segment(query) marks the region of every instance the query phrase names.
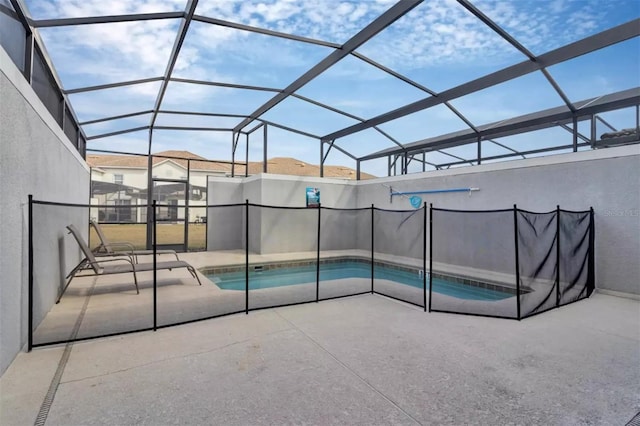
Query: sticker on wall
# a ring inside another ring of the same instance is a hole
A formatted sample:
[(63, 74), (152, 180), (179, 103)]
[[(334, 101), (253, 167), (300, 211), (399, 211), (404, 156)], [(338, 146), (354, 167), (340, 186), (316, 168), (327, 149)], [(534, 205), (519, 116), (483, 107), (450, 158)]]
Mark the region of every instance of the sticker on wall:
[(309, 207), (318, 207), (320, 204), (320, 192), (319, 188), (307, 187), (306, 190), (306, 206)]

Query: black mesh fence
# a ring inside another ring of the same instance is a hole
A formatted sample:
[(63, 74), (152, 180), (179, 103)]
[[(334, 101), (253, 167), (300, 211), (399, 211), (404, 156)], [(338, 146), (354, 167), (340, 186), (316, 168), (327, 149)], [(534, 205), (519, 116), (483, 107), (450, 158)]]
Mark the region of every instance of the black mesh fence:
[[(77, 205), (34, 202), (32, 206), (31, 231), (32, 252), (31, 319), (32, 342), (35, 346), (150, 329), (153, 327), (153, 268), (151, 252), (144, 250), (145, 224), (89, 224), (90, 211), (97, 207), (92, 205)], [(128, 207), (109, 207), (120, 208), (133, 209)], [(134, 264), (138, 271), (134, 274)]]
[(431, 267), (430, 310), (511, 318), (517, 318), (517, 306), (515, 268), (514, 210), (482, 211), (456, 211), (432, 208), (431, 239)]
[[(251, 204), (209, 205), (202, 208), (206, 223), (189, 221), (188, 207), (155, 203), (150, 207), (142, 205), (81, 205), (33, 201), (30, 205), (29, 227), (30, 317), (30, 345), (44, 345), (164, 327), (241, 312), (369, 293), (376, 293), (423, 307), (438, 311), (520, 319), (588, 297), (594, 289), (594, 243), (593, 212), (556, 211), (536, 213), (521, 210), (463, 211), (424, 208), (408, 211), (396, 211), (373, 208), (353, 209), (275, 207)], [(207, 251), (189, 252), (195, 226), (200, 227), (199, 243)], [(117, 223), (111, 217), (128, 218)], [(98, 211), (106, 212), (100, 221)], [(149, 216), (149, 223), (139, 221)], [(170, 206), (173, 214), (165, 214)]]
[(248, 310), (316, 301), (317, 288), (318, 208), (289, 208), (249, 205), (249, 284)]
[(557, 306), (557, 274), (558, 270), (557, 253), (557, 223), (558, 218), (556, 212), (544, 213), (536, 213), (519, 210), (517, 214), (517, 238), (518, 245), (520, 289), (520, 316), (524, 317), (550, 309)]
[[(192, 241), (193, 235), (192, 228), (197, 226), (202, 233), (208, 230), (207, 235), (197, 236), (206, 239), (216, 256), (209, 256), (214, 253), (201, 252), (195, 253), (190, 257), (180, 254), (180, 259), (199, 271), (195, 277), (188, 268), (167, 269), (171, 264), (163, 263), (158, 271), (156, 279), (157, 309), (157, 326), (161, 327), (242, 312), (246, 310), (246, 271), (244, 243), (246, 212), (246, 205), (227, 205), (223, 206), (207, 206), (206, 211), (209, 220), (206, 224), (202, 223), (190, 224), (188, 240)], [(184, 241), (184, 222), (171, 223), (164, 221), (158, 222), (155, 230), (157, 241)], [(159, 244), (156, 248), (158, 262), (172, 262), (170, 250), (162, 250)], [(177, 210), (177, 217), (184, 217), (184, 206)], [(161, 232), (173, 232), (161, 239)], [(164, 206), (157, 206), (156, 210), (160, 211)]]
[(375, 208), (373, 217), (374, 253), (374, 281), (373, 286), (374, 292), (424, 307), (426, 300), (425, 249), (426, 241), (426, 227), (427, 211), (426, 207), (409, 211), (384, 210)]
[(522, 319), (589, 296), (594, 288), (594, 263), (593, 212), (569, 212), (558, 209), (552, 212), (538, 213), (516, 209), (489, 211), (457, 211), (433, 208), (431, 228), (431, 266), (430, 310), (507, 318)]
[(335, 209), (322, 207), (320, 213), (320, 239), (319, 300), (371, 292), (372, 287), (371, 250), (371, 236), (372, 210), (368, 208), (362, 209)]
[(559, 239), (560, 243), (559, 256), (559, 300), (558, 305), (564, 305), (591, 295), (595, 287), (594, 276), (594, 235), (593, 212), (575, 212), (559, 210)]

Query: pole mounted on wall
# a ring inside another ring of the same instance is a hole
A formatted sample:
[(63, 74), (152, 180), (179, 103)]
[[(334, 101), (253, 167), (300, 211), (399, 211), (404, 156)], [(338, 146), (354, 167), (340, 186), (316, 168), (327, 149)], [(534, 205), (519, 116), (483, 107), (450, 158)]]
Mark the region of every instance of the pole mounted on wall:
[(393, 201), (393, 196), (402, 196), (409, 199), (410, 202), (414, 208), (419, 208), (422, 204), (422, 200), (419, 196), (418, 198), (417, 195), (429, 194), (444, 193), (455, 193), (464, 192), (469, 193), (480, 190), (480, 188), (471, 187), (467, 188), (436, 189), (432, 190), (412, 191), (406, 191), (402, 192), (393, 190), (393, 187), (382, 184), (389, 188), (390, 202), (391, 204)]

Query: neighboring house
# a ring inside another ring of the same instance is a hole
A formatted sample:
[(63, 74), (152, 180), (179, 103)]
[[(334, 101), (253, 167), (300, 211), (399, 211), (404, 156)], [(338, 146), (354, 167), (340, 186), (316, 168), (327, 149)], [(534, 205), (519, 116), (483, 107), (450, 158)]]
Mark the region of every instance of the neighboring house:
[[(105, 222), (146, 222), (147, 187), (148, 183), (147, 171), (148, 167), (148, 160), (146, 156), (87, 154), (87, 163), (91, 166), (92, 196), (91, 203), (95, 205), (127, 205), (133, 208), (93, 208), (91, 214), (92, 218)], [(185, 205), (185, 183), (189, 179), (189, 222), (196, 222), (202, 220), (206, 214), (205, 209), (200, 206), (206, 206), (207, 176), (231, 176), (231, 164), (210, 160), (187, 151), (165, 151), (154, 155), (177, 158), (153, 157), (152, 173), (155, 197), (159, 204), (169, 205), (158, 209), (159, 218), (167, 220), (176, 219), (184, 219), (184, 209), (179, 207)], [(319, 176), (319, 167), (293, 158), (278, 157), (267, 160), (268, 173), (304, 176)], [(348, 179), (356, 179), (356, 171), (347, 167), (329, 165), (324, 167), (324, 177)], [(263, 162), (249, 162), (249, 175), (262, 173)], [(235, 165), (235, 176), (245, 176), (245, 165)], [(367, 179), (375, 177), (361, 172), (361, 179)]]

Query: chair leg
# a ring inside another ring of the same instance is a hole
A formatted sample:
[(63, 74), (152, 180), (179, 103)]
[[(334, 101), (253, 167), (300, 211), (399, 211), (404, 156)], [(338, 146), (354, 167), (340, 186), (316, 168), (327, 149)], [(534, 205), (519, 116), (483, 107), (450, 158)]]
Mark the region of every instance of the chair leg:
[(202, 285), (200, 280), (198, 276), (193, 267), (189, 267), (187, 268), (193, 277), (198, 281), (199, 285)]
[(135, 286), (136, 288), (137, 294), (139, 294), (139, 289), (138, 285), (137, 276), (135, 270), (133, 272)]
[(61, 299), (72, 280), (75, 276), (75, 272), (77, 271), (73, 271), (74, 273), (68, 280), (62, 291), (59, 296), (55, 303), (58, 304), (59, 304)]
[(86, 263), (86, 259), (83, 259), (79, 264), (75, 266), (65, 278), (67, 279), (74, 276), (77, 272), (85, 268)]

